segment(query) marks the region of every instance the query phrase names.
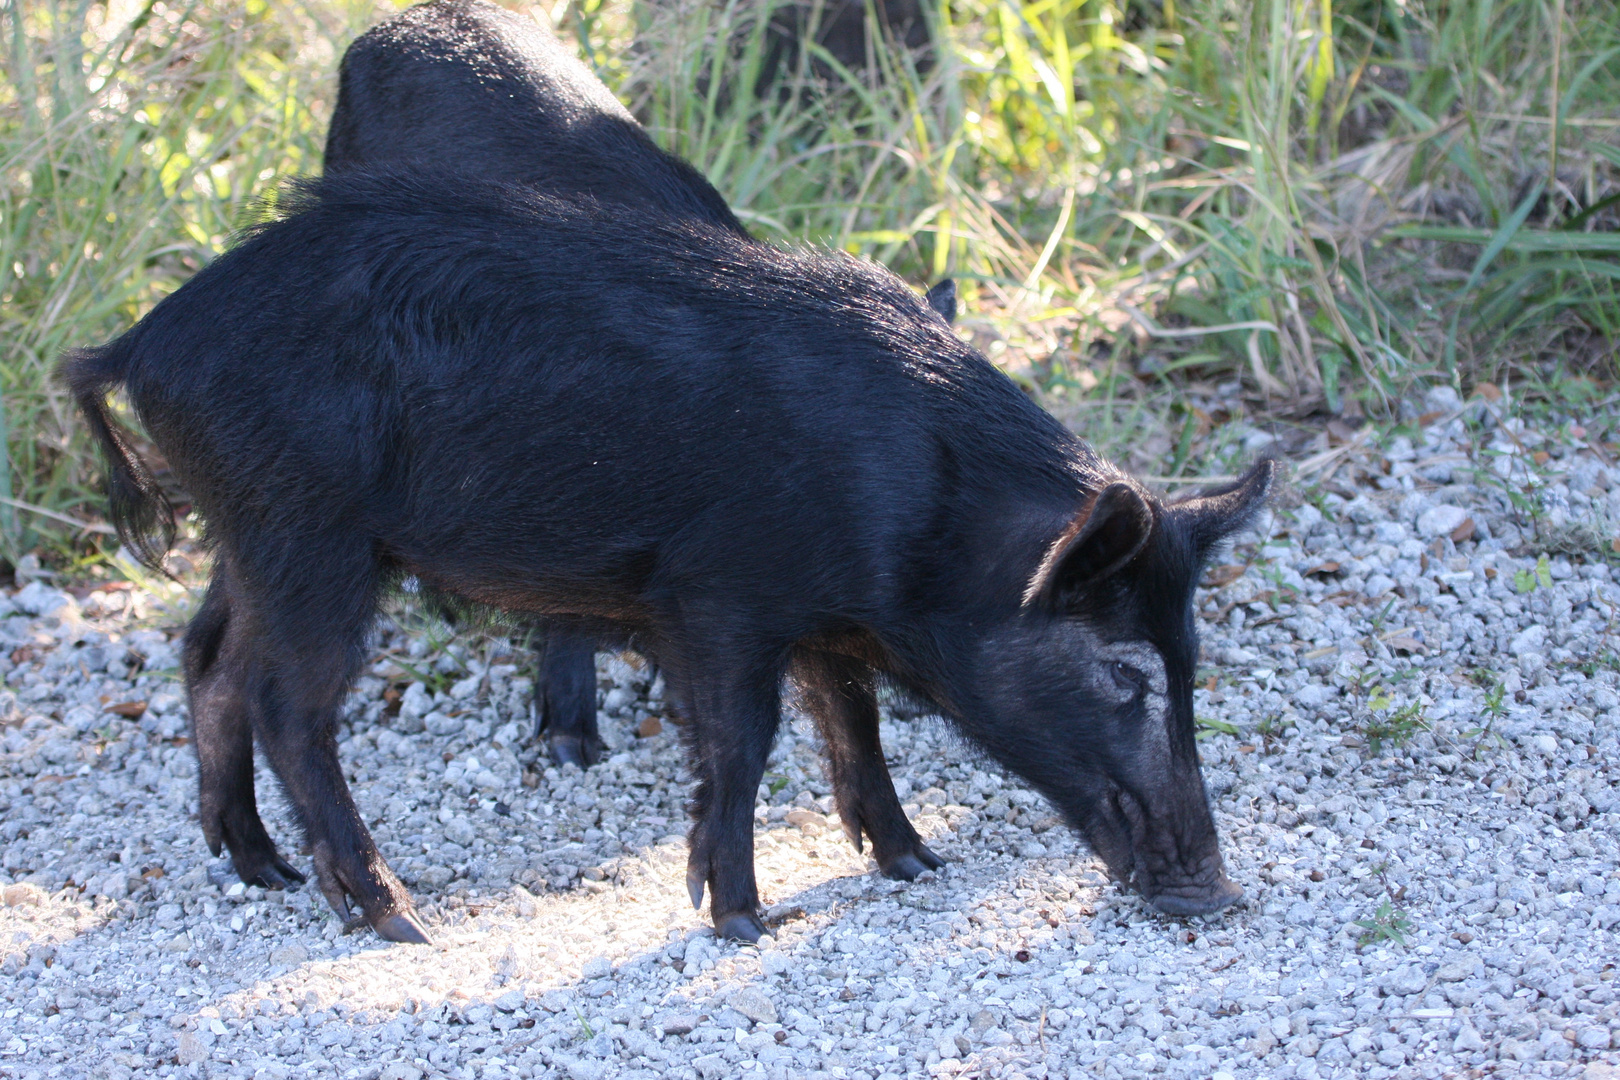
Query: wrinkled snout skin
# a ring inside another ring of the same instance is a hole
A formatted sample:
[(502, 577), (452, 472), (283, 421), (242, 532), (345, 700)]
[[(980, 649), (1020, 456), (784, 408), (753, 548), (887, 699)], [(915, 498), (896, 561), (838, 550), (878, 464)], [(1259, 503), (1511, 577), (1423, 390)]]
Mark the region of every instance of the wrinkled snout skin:
[(1105, 793), (1093, 806), (1076, 800), (1063, 805), (1118, 881), (1142, 895), (1157, 911), (1170, 916), (1210, 915), (1241, 899), (1244, 891), (1227, 877), (1197, 755), (1192, 705), (1192, 670), (1181, 671), (1171, 666), (1172, 677), (1181, 676), (1166, 695), (1168, 708), (1160, 712), (1157, 693), (1147, 694), (1141, 712), (1128, 716), (1115, 732), (1120, 750), (1098, 754)]
[(1101, 854), (1115, 878), (1141, 895), (1160, 913), (1177, 916), (1214, 914), (1243, 898), (1244, 890), (1226, 876), (1210, 809), (1196, 767), (1191, 778), (1182, 778), (1155, 813), (1124, 791), (1116, 788), (1104, 801), (1095, 820), (1083, 831), (1092, 847)]

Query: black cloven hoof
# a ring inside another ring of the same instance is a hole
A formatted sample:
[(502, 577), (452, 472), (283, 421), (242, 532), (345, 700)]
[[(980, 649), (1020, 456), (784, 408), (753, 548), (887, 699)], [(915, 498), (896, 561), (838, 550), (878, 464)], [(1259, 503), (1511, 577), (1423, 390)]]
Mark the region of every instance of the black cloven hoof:
[(694, 910), (701, 909), (706, 885), (706, 878), (701, 871), (689, 868), (687, 878), (689, 894)]
[(594, 740), (571, 735), (547, 735), (545, 740), (554, 762), (559, 766), (572, 764), (583, 770), (598, 762), (601, 754), (601, 745)]
[(715, 930), (717, 938), (752, 944), (757, 943), (761, 937), (771, 933), (757, 914), (750, 912), (740, 912), (715, 919)]
[(906, 852), (891, 860), (888, 865), (882, 867), (883, 874), (893, 880), (913, 881), (925, 871), (942, 869), (945, 865), (945, 861), (925, 845), (918, 843), (914, 852)]
[(377, 921), (374, 928), (379, 936), (390, 942), (416, 944), (432, 944), (431, 939), (415, 913), (410, 911), (385, 916)]
[(269, 890), (284, 890), (294, 888), (305, 883), (307, 878), (278, 855), (272, 854), (268, 861), (258, 867), (256, 871), (248, 870), (238, 874), (245, 885), (256, 886)]

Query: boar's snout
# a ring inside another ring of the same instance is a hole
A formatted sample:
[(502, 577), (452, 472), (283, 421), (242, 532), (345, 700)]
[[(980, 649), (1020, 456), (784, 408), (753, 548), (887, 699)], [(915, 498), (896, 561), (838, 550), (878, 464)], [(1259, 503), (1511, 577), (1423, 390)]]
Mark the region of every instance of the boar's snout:
[(1205, 915), (1219, 911), (1242, 899), (1244, 895), (1243, 889), (1221, 873), (1213, 884), (1197, 886), (1186, 886), (1169, 888), (1149, 897), (1149, 903), (1162, 914), (1177, 916)]
[[(1202, 799), (1177, 799), (1154, 815), (1144, 803), (1122, 789), (1114, 788), (1103, 815), (1089, 832), (1093, 845), (1121, 882), (1141, 894), (1156, 911), (1171, 916), (1207, 915), (1221, 910), (1242, 899), (1245, 891), (1226, 875), (1207, 802)], [(1203, 796), (1202, 784), (1197, 784), (1197, 794)]]

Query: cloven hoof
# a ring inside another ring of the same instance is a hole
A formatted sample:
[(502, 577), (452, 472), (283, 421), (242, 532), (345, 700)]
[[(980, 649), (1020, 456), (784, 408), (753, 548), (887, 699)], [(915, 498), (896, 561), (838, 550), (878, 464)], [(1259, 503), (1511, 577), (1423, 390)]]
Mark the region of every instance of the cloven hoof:
[(375, 924), (375, 929), (379, 936), (390, 942), (416, 944), (433, 944), (430, 937), (414, 912), (407, 911), (384, 917)]
[(757, 943), (761, 937), (770, 933), (760, 918), (753, 912), (741, 912), (718, 918), (715, 922), (716, 937), (751, 944)]

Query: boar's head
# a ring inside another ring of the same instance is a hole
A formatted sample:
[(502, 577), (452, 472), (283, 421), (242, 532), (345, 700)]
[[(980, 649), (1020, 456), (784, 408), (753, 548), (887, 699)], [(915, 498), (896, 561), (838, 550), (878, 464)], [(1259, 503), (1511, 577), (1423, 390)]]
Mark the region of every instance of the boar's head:
[(1244, 895), (1224, 871), (1196, 749), (1192, 694), (1198, 645), (1192, 598), (1202, 569), (1214, 547), (1253, 518), (1266, 499), (1277, 465), (1264, 460), (1231, 486), (1177, 501), (1162, 502), (1127, 480), (1102, 486), (1056, 539), (1028, 582), (1019, 616), (986, 636), (982, 719), (970, 731), (1006, 765), (1031, 780), (1083, 834), (1119, 880), (1166, 914), (1187, 915), (1218, 911)]

